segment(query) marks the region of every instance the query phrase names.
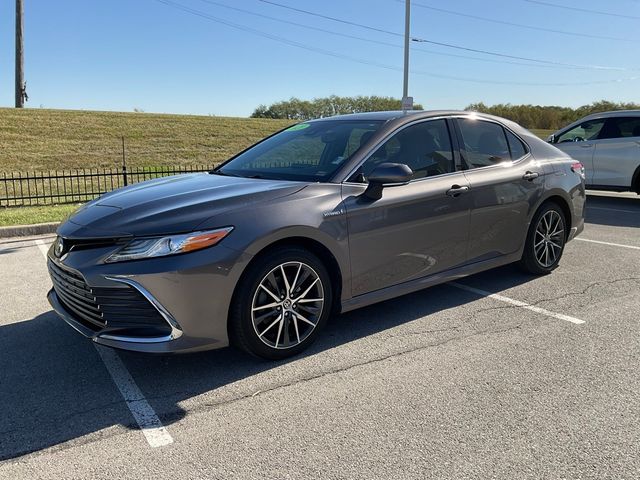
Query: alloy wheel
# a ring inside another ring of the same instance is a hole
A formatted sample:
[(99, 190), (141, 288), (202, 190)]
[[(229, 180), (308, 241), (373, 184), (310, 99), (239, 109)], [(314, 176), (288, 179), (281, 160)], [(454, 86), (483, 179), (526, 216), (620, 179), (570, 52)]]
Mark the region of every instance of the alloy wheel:
[(316, 271), (304, 262), (284, 262), (271, 270), (260, 282), (254, 293), (251, 310), (251, 317), (254, 330), (259, 339), (269, 347), (277, 349), (285, 349), (294, 347), (298, 345), (311, 335), (322, 315), (324, 302), (324, 289), (322, 281)]
[(565, 242), (564, 229), (564, 222), (560, 214), (554, 210), (549, 210), (540, 218), (535, 232), (534, 241), (534, 250), (536, 258), (540, 265), (545, 268), (549, 268), (556, 263), (560, 256)]

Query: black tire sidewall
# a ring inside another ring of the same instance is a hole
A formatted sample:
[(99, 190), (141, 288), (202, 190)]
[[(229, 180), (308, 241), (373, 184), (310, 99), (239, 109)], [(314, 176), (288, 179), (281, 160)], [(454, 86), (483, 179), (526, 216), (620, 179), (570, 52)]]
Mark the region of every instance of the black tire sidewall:
[[(327, 322), (332, 309), (333, 291), (329, 275), (326, 268), (318, 257), (306, 250), (296, 247), (287, 247), (265, 253), (255, 263), (250, 266), (238, 285), (231, 311), (230, 324), (230, 340), (232, 344), (256, 356), (271, 360), (281, 359), (296, 355), (311, 345), (316, 339)], [(253, 327), (251, 312), (254, 294), (260, 283), (268, 272), (282, 263), (301, 261), (315, 270), (321, 281), (325, 299), (322, 313), (314, 329), (309, 336), (298, 345), (287, 349), (276, 349), (268, 346), (259, 339)]]

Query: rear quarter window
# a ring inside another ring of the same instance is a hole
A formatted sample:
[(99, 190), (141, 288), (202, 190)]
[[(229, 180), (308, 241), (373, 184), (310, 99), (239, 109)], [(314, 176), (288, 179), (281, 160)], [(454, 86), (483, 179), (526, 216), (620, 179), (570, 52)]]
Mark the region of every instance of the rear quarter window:
[(521, 158), (527, 154), (528, 150), (521, 140), (508, 130), (506, 130), (506, 133), (511, 155), (512, 160), (516, 160)]

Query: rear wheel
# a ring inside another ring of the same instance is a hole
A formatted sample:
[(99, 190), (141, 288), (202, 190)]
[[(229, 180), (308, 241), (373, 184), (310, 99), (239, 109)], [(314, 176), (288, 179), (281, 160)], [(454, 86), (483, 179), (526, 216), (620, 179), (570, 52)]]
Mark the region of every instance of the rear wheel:
[(549, 273), (557, 267), (562, 256), (567, 237), (565, 216), (561, 208), (555, 203), (550, 202), (542, 206), (534, 216), (529, 229), (522, 257), (519, 264), (525, 271), (539, 275)]
[(309, 346), (315, 339), (326, 322), (331, 310), (332, 292), (328, 273), (321, 261), (314, 255), (303, 249), (291, 247), (273, 251), (259, 259), (249, 269), (239, 284), (232, 308), (230, 320), (230, 334), (232, 342), (245, 351), (267, 359), (281, 359), (297, 354)]

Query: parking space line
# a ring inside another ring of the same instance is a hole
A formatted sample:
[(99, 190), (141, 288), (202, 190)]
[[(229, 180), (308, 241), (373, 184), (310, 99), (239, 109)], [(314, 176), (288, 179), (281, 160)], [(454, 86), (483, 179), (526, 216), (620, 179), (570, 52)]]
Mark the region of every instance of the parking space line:
[[(172, 437), (142, 393), (116, 351), (109, 348), (100, 346), (94, 343), (96, 349), (112, 379), (124, 399), (126, 404), (140, 428), (148, 443), (153, 448), (164, 446), (173, 443)], [(46, 260), (48, 248), (46, 243), (39, 238), (35, 242)]]
[(45, 258), (46, 259), (47, 259), (48, 247), (46, 243), (41, 239), (39, 239), (35, 241), (38, 247)]
[(472, 287), (454, 282), (449, 282), (448, 285), (486, 297), (506, 303), (557, 319), (570, 322), (576, 324), (582, 324), (586, 322), (577, 318), (547, 310), (521, 301)]
[(575, 240), (605, 245), (618, 247), (631, 249), (640, 250), (640, 247), (636, 246), (622, 244), (607, 242), (588, 239), (582, 238), (580, 237), (576, 237)]
[(119, 390), (125, 400), (128, 407), (135, 419), (150, 446), (154, 448), (167, 445), (173, 443), (173, 439), (167, 430), (162, 424), (154, 410), (147, 401), (119, 356), (115, 350), (94, 344), (102, 360)]

